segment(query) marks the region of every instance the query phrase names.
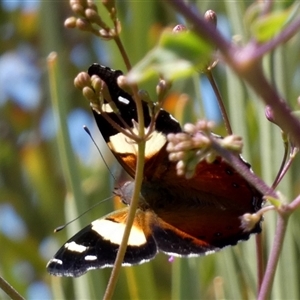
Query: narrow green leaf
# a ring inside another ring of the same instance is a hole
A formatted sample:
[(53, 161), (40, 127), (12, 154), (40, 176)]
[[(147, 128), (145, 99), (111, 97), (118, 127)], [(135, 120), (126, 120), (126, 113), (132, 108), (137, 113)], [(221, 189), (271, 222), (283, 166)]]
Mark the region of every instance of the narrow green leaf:
[(167, 32), (162, 35), (158, 46), (151, 51), (128, 73), (127, 80), (132, 83), (140, 83), (149, 79), (158, 74), (162, 75), (165, 79), (170, 80), (191, 76), (197, 69), (201, 69), (207, 64), (208, 64), (212, 48), (207, 42), (201, 39), (192, 32), (187, 31), (174, 34), (174, 33)]
[(283, 11), (279, 11), (273, 12), (262, 17), (259, 16), (256, 20), (254, 20), (250, 27), (250, 29), (255, 38), (260, 42), (265, 42), (271, 39), (275, 36), (282, 31), (283, 27), (287, 25), (287, 23), (291, 20), (298, 8), (298, 4), (293, 6)]

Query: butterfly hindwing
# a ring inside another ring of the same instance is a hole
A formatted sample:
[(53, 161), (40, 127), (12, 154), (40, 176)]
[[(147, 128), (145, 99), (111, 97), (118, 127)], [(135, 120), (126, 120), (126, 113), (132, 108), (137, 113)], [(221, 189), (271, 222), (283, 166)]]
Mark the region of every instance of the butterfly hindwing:
[[(100, 219), (97, 219), (80, 231), (65, 243), (47, 265), (47, 269), (50, 274), (58, 276), (65, 276), (78, 277), (92, 269), (110, 267), (114, 264), (119, 247), (121, 243), (126, 223), (128, 212), (128, 208), (114, 212)], [(123, 263), (124, 266), (138, 264), (142, 263), (154, 258), (158, 250), (155, 242), (152, 236), (141, 225), (145, 222), (146, 214), (138, 210), (129, 238), (126, 252)]]

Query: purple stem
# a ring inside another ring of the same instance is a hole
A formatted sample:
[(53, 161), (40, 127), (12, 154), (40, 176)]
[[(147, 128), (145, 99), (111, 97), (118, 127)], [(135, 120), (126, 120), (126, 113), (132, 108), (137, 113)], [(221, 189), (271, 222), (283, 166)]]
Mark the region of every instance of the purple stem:
[(272, 188), (265, 184), (265, 182), (252, 172), (245, 163), (241, 161), (241, 159), (231, 152), (225, 149), (221, 146), (218, 143), (218, 142), (211, 139), (212, 147), (217, 153), (225, 159), (228, 163), (234, 167), (234, 169), (238, 171), (238, 173), (242, 176), (251, 184), (264, 195), (268, 195), (273, 197), (277, 199), (278, 197), (274, 190)]
[(287, 226), (288, 216), (290, 214), (284, 214), (279, 213), (278, 216), (278, 220), (275, 233), (274, 240), (270, 256), (268, 262), (266, 270), (261, 287), (259, 292), (258, 299), (259, 300), (264, 300), (269, 298), (269, 294), (271, 290), (274, 279), (275, 273), (279, 258), (280, 253), (282, 248), (286, 230)]
[(225, 40), (217, 30), (208, 22), (198, 14), (196, 10), (191, 8), (182, 0), (165, 0), (194, 25), (193, 29), (196, 34), (210, 42), (218, 48), (222, 54), (224, 59), (228, 64), (236, 73), (238, 77), (244, 79), (262, 99), (266, 105), (269, 105), (273, 112), (275, 120), (282, 130), (290, 134), (297, 146), (300, 147), (300, 122), (291, 113), (291, 111), (287, 104), (277, 93), (264, 76), (261, 64), (261, 59), (262, 55), (291, 38), (297, 31), (300, 26), (300, 19), (291, 24), (274, 39), (263, 45), (259, 45), (252, 41), (242, 48), (236, 46)]

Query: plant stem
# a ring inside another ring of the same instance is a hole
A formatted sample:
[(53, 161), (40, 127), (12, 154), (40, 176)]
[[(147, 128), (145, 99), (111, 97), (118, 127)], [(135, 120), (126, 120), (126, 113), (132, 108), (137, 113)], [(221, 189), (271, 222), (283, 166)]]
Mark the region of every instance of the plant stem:
[(288, 208), (293, 211), (300, 207), (300, 196), (298, 196), (298, 197), (294, 199), (291, 203), (287, 205)]
[(4, 278), (0, 276), (0, 286), (1, 290), (2, 290), (13, 300), (25, 300), (25, 298), (24, 298), (9, 284)]
[(284, 239), (287, 226), (288, 219), (289, 213), (278, 213), (278, 220), (275, 235), (271, 253), (268, 262), (266, 270), (261, 287), (259, 291), (258, 300), (263, 300), (268, 299), (272, 286), (274, 279), (275, 273), (279, 258), (280, 253), (282, 249)]
[(241, 161), (241, 159), (231, 152), (227, 150), (222, 147), (215, 141), (214, 141), (212, 137), (211, 141), (211, 145), (213, 149), (231, 165), (232, 165), (237, 172), (242, 176), (253, 186), (264, 195), (269, 195), (277, 199), (278, 197), (274, 190), (265, 184), (265, 182), (258, 177), (246, 166), (244, 162)]
[(226, 130), (228, 135), (230, 135), (232, 134), (232, 130), (229, 119), (227, 114), (226, 109), (224, 105), (223, 100), (217, 85), (214, 79), (211, 69), (208, 69), (205, 73), (212, 87), (217, 99), (218, 103), (222, 116)]
[(107, 300), (112, 298), (117, 282), (121, 267), (125, 254), (130, 233), (131, 229), (135, 216), (139, 201), (141, 187), (143, 179), (143, 175), (145, 155), (145, 147), (146, 143), (144, 138), (145, 136), (144, 125), (143, 110), (141, 101), (138, 96), (138, 92), (137, 87), (133, 87), (134, 97), (137, 108), (139, 129), (138, 155), (137, 160), (135, 182), (133, 195), (130, 203), (130, 207), (128, 216), (121, 244), (119, 248), (115, 262), (107, 287), (105, 294), (103, 299)]
[(116, 44), (119, 49), (120, 53), (121, 54), (127, 69), (128, 72), (131, 68), (131, 64), (129, 58), (125, 49), (119, 36), (116, 36), (114, 39), (114, 40)]
[(218, 48), (222, 54), (224, 59), (227, 63), (236, 73), (238, 77), (245, 80), (262, 99), (266, 105), (269, 105), (274, 114), (274, 118), (276, 122), (284, 132), (289, 133), (299, 148), (300, 146), (300, 122), (291, 114), (291, 110), (269, 83), (263, 73), (261, 65), (261, 59), (262, 55), (271, 50), (276, 46), (290, 39), (297, 31), (300, 26), (300, 19), (293, 23), (286, 28), (283, 35), (279, 35), (269, 42), (269, 47), (265, 49), (265, 52), (261, 52), (259, 57), (257, 53), (262, 46), (257, 45), (256, 42), (250, 42), (243, 48), (236, 46), (231, 43), (226, 41), (219, 32), (215, 29), (213, 25), (207, 22), (193, 9), (186, 4), (184, 0), (165, 0), (192, 23), (194, 32), (202, 38), (204, 38)]
[(262, 242), (262, 236), (261, 234), (257, 234), (255, 237), (256, 241), (256, 248), (257, 266), (257, 281), (258, 291), (260, 290), (263, 279), (264, 271), (264, 264)]

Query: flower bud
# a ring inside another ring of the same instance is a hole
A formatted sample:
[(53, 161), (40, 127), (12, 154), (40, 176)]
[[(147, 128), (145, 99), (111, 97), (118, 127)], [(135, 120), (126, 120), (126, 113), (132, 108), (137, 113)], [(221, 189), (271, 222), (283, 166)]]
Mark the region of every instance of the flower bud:
[(85, 87), (90, 85), (90, 77), (87, 72), (81, 72), (75, 77), (74, 82), (75, 87), (79, 89), (83, 89)]
[(172, 33), (177, 33), (180, 32), (188, 30), (187, 29), (184, 25), (180, 24), (179, 24), (175, 26), (172, 31), (174, 32)]
[(70, 17), (66, 19), (64, 23), (64, 26), (67, 28), (75, 28), (76, 26), (76, 19), (77, 21), (76, 17)]
[(217, 17), (216, 13), (212, 10), (208, 10), (204, 15), (205, 20), (210, 23), (214, 25), (215, 28), (217, 24)]

